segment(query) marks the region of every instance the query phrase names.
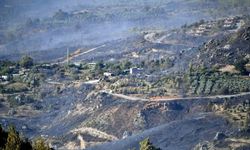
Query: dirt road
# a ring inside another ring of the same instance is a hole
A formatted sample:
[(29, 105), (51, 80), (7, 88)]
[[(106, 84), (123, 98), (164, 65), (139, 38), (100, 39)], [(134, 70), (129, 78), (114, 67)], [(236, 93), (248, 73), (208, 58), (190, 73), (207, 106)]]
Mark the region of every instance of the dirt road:
[(111, 90), (103, 90), (105, 91), (101, 91), (104, 92), (113, 96), (121, 98), (128, 100), (135, 101), (150, 101), (148, 102), (153, 101), (168, 101), (185, 100), (191, 100), (189, 99), (195, 100), (206, 99), (223, 98), (231, 98), (236, 97), (249, 95), (250, 98), (250, 92), (243, 93), (231, 95), (218, 95), (214, 96), (200, 97), (193, 97), (177, 98), (161, 99), (154, 100), (150, 99), (143, 98), (130, 96), (122, 94), (112, 93)]

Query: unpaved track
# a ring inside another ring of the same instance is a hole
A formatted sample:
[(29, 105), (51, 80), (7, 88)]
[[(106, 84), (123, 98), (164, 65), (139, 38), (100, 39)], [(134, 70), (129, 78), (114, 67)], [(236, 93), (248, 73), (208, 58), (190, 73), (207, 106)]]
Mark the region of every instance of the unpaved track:
[[(69, 60), (72, 60), (78, 57), (89, 53), (94, 51), (98, 49), (107, 46), (105, 44), (100, 46), (99, 46), (88, 50), (83, 52), (78, 52), (83, 50), (81, 49), (80, 49), (72, 53), (70, 57), (69, 55)], [(68, 59), (67, 61), (67, 56), (66, 58), (64, 57), (60, 58), (59, 57), (58, 62), (52, 63), (51, 64), (51, 65), (58, 64), (63, 64), (67, 63)]]
[[(78, 57), (86, 54), (94, 51), (98, 49), (107, 46), (105, 44), (100, 46), (99, 46), (88, 50), (80, 53), (76, 54), (73, 53), (73, 55), (69, 57), (69, 61), (70, 60), (74, 59)], [(66, 63), (67, 62), (67, 58), (63, 61), (62, 62), (62, 63)]]
[(118, 140), (118, 138), (114, 136), (101, 131), (94, 128), (87, 127), (83, 127), (81, 128), (75, 129), (71, 131), (72, 133), (77, 134), (87, 133), (93, 136), (109, 140), (113, 141), (111, 140)]
[(116, 97), (122, 98), (124, 99), (134, 101), (147, 101), (151, 102), (160, 101), (169, 101), (186, 100), (192, 100), (190, 99), (195, 100), (207, 99), (224, 98), (232, 98), (236, 97), (249, 95), (250, 98), (250, 92), (243, 93), (231, 95), (218, 95), (214, 96), (200, 97), (192, 97), (178, 98), (162, 99), (153, 100), (144, 98), (129, 96), (122, 94), (113, 93), (107, 90), (103, 91), (101, 91)]

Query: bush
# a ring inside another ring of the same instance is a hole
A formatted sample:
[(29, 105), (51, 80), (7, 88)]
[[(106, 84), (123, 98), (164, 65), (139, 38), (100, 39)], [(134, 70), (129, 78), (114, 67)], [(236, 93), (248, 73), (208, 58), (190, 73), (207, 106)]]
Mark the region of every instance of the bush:
[(221, 87), (223, 88), (219, 89), (217, 94), (227, 95), (230, 94), (229, 89), (228, 87)]
[(45, 143), (44, 139), (40, 138), (38, 138), (34, 143), (33, 149), (36, 150), (50, 150), (49, 146)]
[(24, 56), (20, 61), (19, 63), (21, 67), (26, 68), (27, 69), (32, 67), (33, 65), (33, 59), (32, 58), (28, 56)]
[(10, 126), (8, 130), (8, 132), (4, 131), (0, 124), (0, 150), (52, 150), (45, 142), (44, 140), (40, 138), (35, 141), (33, 147), (32, 146), (31, 142), (27, 139), (23, 140), (13, 126)]
[(239, 72), (240, 70), (241, 75), (247, 75), (246, 64), (249, 62), (246, 60), (243, 59), (239, 60), (239, 61), (235, 63), (235, 67)]
[(21, 140), (19, 136), (19, 134), (12, 125), (11, 127), (10, 125), (8, 132), (7, 143), (5, 145), (5, 150), (20, 150), (21, 148)]
[(157, 148), (153, 146), (149, 139), (150, 138), (146, 138), (146, 139), (140, 142), (140, 150), (162, 150), (159, 148)]

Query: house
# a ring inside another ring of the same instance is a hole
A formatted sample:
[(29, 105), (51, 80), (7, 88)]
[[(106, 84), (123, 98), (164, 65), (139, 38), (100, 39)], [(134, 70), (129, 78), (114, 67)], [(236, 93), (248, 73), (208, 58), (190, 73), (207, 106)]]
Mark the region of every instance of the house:
[(79, 62), (74, 62), (73, 65), (77, 67), (81, 67), (83, 65)]
[(1, 76), (2, 80), (6, 81), (9, 80), (9, 76), (5, 75), (3, 75)]
[(20, 74), (12, 74), (13, 78), (16, 78), (20, 76)]
[(228, 18), (224, 20), (224, 23), (223, 27), (228, 29), (233, 28), (234, 28), (237, 22), (238, 21), (234, 18)]
[(107, 77), (113, 76), (113, 74), (109, 72), (104, 72), (103, 75)]
[(143, 73), (143, 68), (137, 68), (133, 67), (135, 68), (130, 68), (130, 74), (133, 75), (139, 75)]
[(232, 18), (227, 18), (226, 20), (225, 18), (224, 24), (233, 24), (234, 23), (234, 19)]
[(30, 72), (30, 69), (22, 69), (20, 70), (19, 71), (20, 76), (21, 75), (25, 75)]
[(231, 45), (228, 44), (224, 46), (223, 49), (227, 50), (231, 49)]
[(1, 79), (4, 79), (6, 82), (9, 78), (9, 76), (5, 75), (1, 77), (3, 78)]

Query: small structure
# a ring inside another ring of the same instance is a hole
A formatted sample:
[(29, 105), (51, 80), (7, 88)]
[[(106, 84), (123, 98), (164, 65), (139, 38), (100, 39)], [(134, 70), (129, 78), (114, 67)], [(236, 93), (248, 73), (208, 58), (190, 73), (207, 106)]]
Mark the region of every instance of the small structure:
[(77, 67), (81, 67), (82, 64), (79, 62), (74, 62), (73, 64)]
[(8, 81), (9, 80), (9, 76), (5, 75), (2, 75), (0, 78), (4, 81)]
[(22, 68), (21, 71), (20, 69), (18, 74), (23, 75), (25, 75), (30, 72), (30, 69), (26, 69)]
[(227, 29), (231, 29), (236, 28), (236, 26), (239, 21), (238, 22), (237, 18), (229, 17), (231, 18), (227, 18), (224, 20), (224, 24), (223, 27)]
[(189, 34), (191, 34), (195, 36), (199, 36), (206, 35), (210, 32), (212, 27), (214, 24), (212, 23), (208, 23), (206, 24), (202, 24), (197, 27), (198, 28), (192, 29), (193, 30), (189, 31)]
[(20, 76), (20, 74), (12, 74), (13, 78), (16, 78)]
[(231, 45), (228, 44), (224, 46), (223, 49), (227, 50), (231, 49)]
[(107, 77), (113, 76), (113, 74), (109, 72), (104, 72), (103, 75)]
[(130, 74), (133, 75), (139, 75), (143, 73), (143, 68), (130, 68)]

